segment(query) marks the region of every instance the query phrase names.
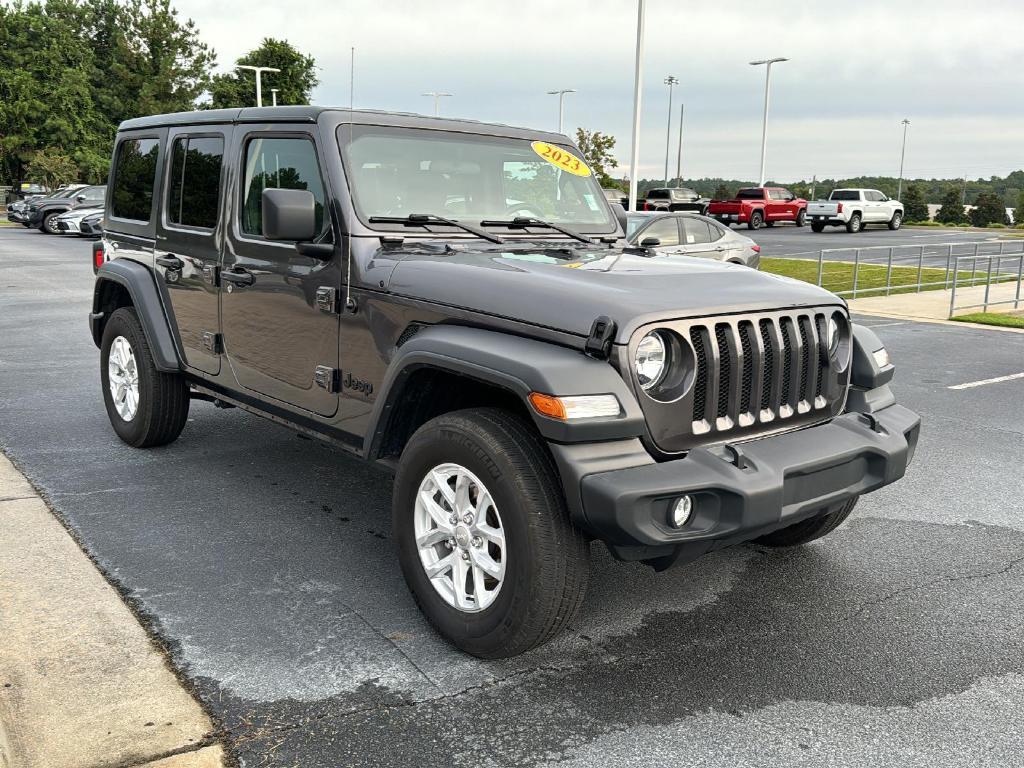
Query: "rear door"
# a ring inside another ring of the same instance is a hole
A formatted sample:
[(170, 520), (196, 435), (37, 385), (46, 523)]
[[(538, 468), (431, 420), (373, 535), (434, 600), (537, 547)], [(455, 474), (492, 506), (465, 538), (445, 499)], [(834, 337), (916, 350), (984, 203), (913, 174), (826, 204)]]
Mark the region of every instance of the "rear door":
[(339, 317), (331, 303), (321, 302), (322, 291), (340, 292), (341, 276), (339, 252), (326, 261), (298, 253), (293, 242), (269, 241), (262, 236), (262, 192), (266, 187), (310, 190), (316, 200), (320, 243), (338, 242), (330, 212), (327, 176), (322, 167), (324, 149), (313, 126), (248, 125), (236, 127), (230, 153), (238, 168), (231, 186), (231, 220), (226, 232), (224, 258), (220, 274), (222, 323), (227, 360), (239, 384), (251, 391), (326, 417), (336, 413), (339, 402), (335, 384), (339, 362)]
[(683, 252), (690, 257), (718, 259), (722, 257), (722, 248), (720, 240), (724, 233), (716, 227), (697, 217), (688, 216), (678, 217), (683, 229)]
[(186, 365), (214, 376), (220, 372), (222, 344), (218, 299), (218, 265), (223, 237), (221, 214), (224, 188), (223, 159), (230, 132), (228, 127), (204, 128), (173, 128), (168, 135), (168, 159), (164, 173), (164, 195), (157, 227), (155, 254), (156, 270), (163, 280), (169, 300), (169, 310), (177, 327)]
[(157, 172), (163, 161), (162, 149), (167, 129), (155, 129), (123, 133), (118, 136), (107, 194), (105, 238), (111, 250), (111, 258), (130, 258), (152, 267), (155, 239), (156, 202), (160, 196), (161, 177)]

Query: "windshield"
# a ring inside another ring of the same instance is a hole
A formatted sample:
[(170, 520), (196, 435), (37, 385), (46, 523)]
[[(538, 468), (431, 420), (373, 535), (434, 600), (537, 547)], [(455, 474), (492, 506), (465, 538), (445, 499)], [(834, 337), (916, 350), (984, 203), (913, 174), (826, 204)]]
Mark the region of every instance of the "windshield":
[[(485, 220), (509, 220), (516, 217), (533, 217), (586, 232), (611, 232), (616, 225), (606, 204), (604, 194), (588, 168), (576, 156), (576, 151), (522, 139), (418, 129), (375, 126), (351, 126), (352, 138), (348, 143), (350, 127), (344, 124), (338, 130), (357, 213), (364, 224), (374, 217), (404, 217), (414, 214), (434, 215), (476, 225)], [(561, 169), (541, 155), (546, 150), (549, 156), (558, 155), (574, 173)], [(403, 229), (402, 224), (373, 224), (378, 227)]]

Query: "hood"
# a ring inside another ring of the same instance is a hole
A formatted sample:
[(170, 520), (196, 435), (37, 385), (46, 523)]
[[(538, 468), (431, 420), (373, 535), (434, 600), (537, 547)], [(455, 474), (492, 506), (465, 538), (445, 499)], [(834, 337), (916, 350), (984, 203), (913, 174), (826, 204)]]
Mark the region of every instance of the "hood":
[(843, 305), (841, 298), (811, 284), (753, 270), (744, 266), (682, 256), (646, 256), (620, 249), (559, 247), (555, 244), (523, 248), (519, 242), (484, 248), (432, 252), (417, 250), (402, 256), (392, 272), (388, 289), (395, 294), (455, 306), (584, 336), (588, 335), (595, 318), (606, 314), (618, 325), (616, 343), (626, 343), (637, 327), (654, 321), (806, 306)]

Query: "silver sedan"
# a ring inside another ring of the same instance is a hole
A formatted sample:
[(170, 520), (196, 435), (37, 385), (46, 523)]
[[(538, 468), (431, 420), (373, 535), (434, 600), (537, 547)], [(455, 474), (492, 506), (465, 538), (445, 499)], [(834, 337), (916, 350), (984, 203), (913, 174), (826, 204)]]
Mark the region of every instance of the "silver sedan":
[(760, 262), (760, 247), (751, 239), (719, 224), (712, 219), (693, 213), (630, 212), (625, 214), (623, 226), (629, 245), (645, 248), (660, 255), (682, 255), (736, 263), (757, 269)]

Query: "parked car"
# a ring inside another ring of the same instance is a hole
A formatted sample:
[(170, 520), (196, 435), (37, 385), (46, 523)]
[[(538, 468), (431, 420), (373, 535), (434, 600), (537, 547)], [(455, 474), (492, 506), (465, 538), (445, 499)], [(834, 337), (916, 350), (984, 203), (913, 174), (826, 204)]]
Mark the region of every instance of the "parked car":
[(85, 185), (71, 185), (47, 194), (31, 195), (22, 200), (16, 201), (9, 205), (7, 211), (7, 217), (9, 221), (20, 223), (28, 227), (28, 208), (34, 203), (46, 200), (67, 198), (73, 196), (76, 191)]
[(102, 185), (79, 188), (70, 195), (63, 197), (44, 198), (31, 203), (26, 212), (26, 224), (48, 234), (58, 234), (57, 216), (74, 208), (85, 206), (102, 205), (105, 197), (106, 187)]
[[(183, 431), (194, 399), (241, 407), (393, 471), (392, 535), (403, 575), (424, 614), (440, 633), (466, 652), (491, 659), (521, 653), (550, 639), (575, 618), (586, 589), (591, 538), (604, 541), (617, 557), (663, 569), (739, 541), (788, 548), (833, 531), (851, 512), (858, 497), (900, 479), (914, 454), (921, 419), (894, 401), (889, 353), (870, 329), (853, 323), (843, 300), (814, 285), (704, 259), (656, 258), (621, 244), (622, 232), (581, 153), (568, 137), (536, 130), (374, 111), (291, 106), (158, 115), (122, 122), (115, 142), (103, 240), (94, 243), (95, 284), (90, 326), (100, 357), (101, 392), (114, 433), (138, 449), (171, 443)], [(209, 450), (189, 443), (178, 452)]]
[(857, 233), (869, 223), (885, 223), (890, 230), (898, 230), (901, 226), (904, 214), (903, 204), (896, 200), (890, 199), (877, 189), (834, 189), (826, 200), (813, 201), (808, 204), (808, 214), (813, 232), (822, 232), (826, 226), (845, 226), (848, 233)]
[(760, 247), (752, 240), (729, 229), (706, 217), (691, 213), (636, 212), (624, 215), (623, 227), (626, 241), (630, 246), (643, 248), (655, 254), (670, 256), (678, 255), (709, 259), (740, 264), (757, 269), (760, 262)]
[(775, 187), (755, 187), (740, 189), (734, 199), (728, 201), (712, 200), (708, 207), (708, 214), (727, 226), (731, 224), (746, 224), (749, 229), (759, 229), (762, 225), (771, 227), (778, 222), (792, 222), (799, 227), (805, 226), (807, 211), (807, 201), (797, 197), (787, 189)]
[(89, 205), (83, 204), (64, 213), (57, 215), (56, 220), (57, 231), (61, 234), (83, 234), (81, 227), (81, 223), (86, 217), (96, 215), (97, 213), (102, 214), (102, 202), (97, 205)]
[(655, 188), (648, 191), (644, 203), (644, 210), (651, 211), (694, 211), (702, 214), (706, 213), (710, 200), (703, 198), (694, 190), (687, 188)]
[(621, 190), (614, 188), (602, 188), (605, 197), (609, 204), (616, 204), (621, 205), (623, 209), (628, 209), (629, 195)]
[(90, 237), (100, 237), (103, 233), (103, 210), (101, 207), (99, 210), (89, 213), (82, 218), (79, 224), (80, 235)]

